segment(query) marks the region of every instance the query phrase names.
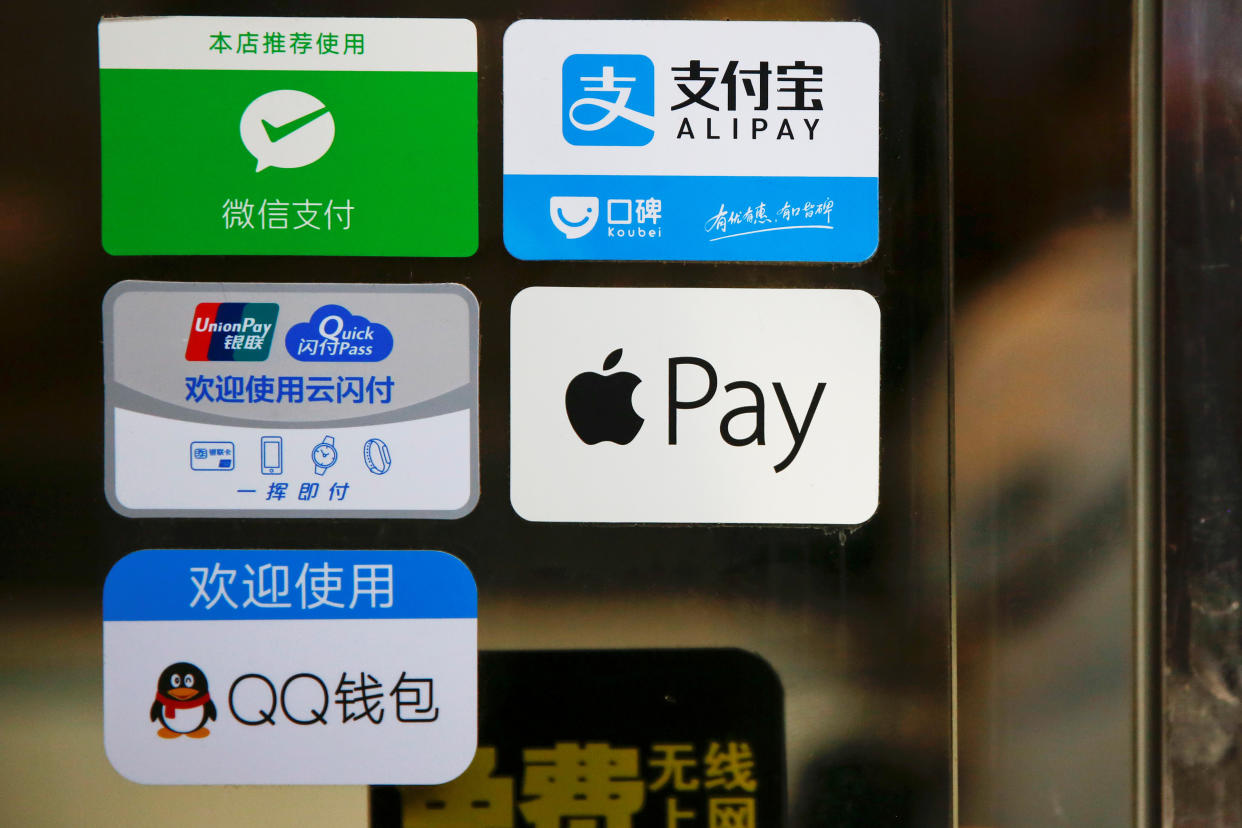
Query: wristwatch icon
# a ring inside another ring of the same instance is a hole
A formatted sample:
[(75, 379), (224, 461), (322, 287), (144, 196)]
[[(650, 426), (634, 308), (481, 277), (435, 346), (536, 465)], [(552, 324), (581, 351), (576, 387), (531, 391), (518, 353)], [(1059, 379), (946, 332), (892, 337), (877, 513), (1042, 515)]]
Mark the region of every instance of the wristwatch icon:
[(321, 442), (314, 446), (311, 453), (311, 459), (315, 466), (314, 474), (322, 476), (337, 462), (338, 454), (335, 444), (335, 438), (331, 435), (326, 435)]

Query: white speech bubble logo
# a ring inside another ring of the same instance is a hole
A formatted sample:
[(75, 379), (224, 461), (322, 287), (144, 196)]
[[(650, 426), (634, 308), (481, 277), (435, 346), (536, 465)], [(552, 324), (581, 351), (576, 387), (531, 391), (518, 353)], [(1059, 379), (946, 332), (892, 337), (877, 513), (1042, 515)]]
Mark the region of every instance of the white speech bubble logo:
[(550, 198), (549, 207), (550, 217), (555, 227), (569, 239), (581, 238), (593, 229), (599, 217), (599, 202), (597, 197), (581, 197), (559, 196)]
[(323, 156), (332, 145), (335, 135), (334, 119), (323, 103), (312, 95), (296, 90), (276, 90), (261, 95), (249, 104), (241, 116), (240, 135), (244, 145), (257, 161), (256, 173), (268, 167), (292, 169), (309, 165)]

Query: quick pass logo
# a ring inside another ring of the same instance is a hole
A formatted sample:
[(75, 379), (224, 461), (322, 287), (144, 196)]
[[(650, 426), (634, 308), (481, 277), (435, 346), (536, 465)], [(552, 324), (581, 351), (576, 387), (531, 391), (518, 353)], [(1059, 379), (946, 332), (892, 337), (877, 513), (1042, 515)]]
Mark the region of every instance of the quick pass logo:
[(853, 290), (623, 289), (530, 288), (517, 296), (512, 311), (512, 500), (516, 510), (529, 520), (567, 521), (856, 524), (869, 518), (878, 501), (879, 309), (871, 295)]

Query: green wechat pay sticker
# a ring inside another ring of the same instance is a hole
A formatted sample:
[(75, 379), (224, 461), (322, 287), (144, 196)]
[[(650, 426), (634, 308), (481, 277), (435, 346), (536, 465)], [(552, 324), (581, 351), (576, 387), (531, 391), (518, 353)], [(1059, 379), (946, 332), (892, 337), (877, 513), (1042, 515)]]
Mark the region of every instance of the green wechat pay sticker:
[(471, 21), (454, 19), (166, 17), (104, 20), (99, 25), (102, 158), (102, 232), (104, 249), (115, 255), (172, 254), (264, 254), (422, 256), (470, 256), (478, 244), (477, 37)]

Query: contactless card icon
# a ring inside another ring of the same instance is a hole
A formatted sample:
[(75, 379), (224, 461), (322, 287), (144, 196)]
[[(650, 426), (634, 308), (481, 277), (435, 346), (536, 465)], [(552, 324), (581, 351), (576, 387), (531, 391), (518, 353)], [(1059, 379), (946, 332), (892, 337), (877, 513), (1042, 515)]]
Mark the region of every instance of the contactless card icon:
[(623, 55), (577, 54), (567, 57), (562, 66), (562, 133), (568, 143), (579, 146), (643, 146), (651, 142), (655, 131), (654, 104), (654, 64), (646, 55)]
[(235, 445), (232, 441), (193, 441), (190, 445), (190, 468), (194, 471), (229, 471), (234, 468), (236, 456)]

